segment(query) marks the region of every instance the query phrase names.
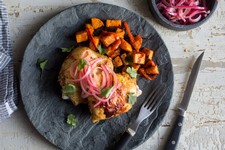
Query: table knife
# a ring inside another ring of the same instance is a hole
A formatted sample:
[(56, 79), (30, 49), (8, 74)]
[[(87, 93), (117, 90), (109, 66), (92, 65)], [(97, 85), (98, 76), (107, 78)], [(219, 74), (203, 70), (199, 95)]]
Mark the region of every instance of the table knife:
[(180, 134), (183, 124), (184, 117), (190, 100), (193, 89), (195, 84), (200, 67), (204, 53), (204, 51), (197, 59), (193, 66), (192, 70), (187, 83), (186, 88), (184, 93), (183, 98), (179, 106), (178, 107), (178, 115), (177, 115), (175, 123), (172, 129), (172, 130), (171, 134), (170, 134), (167, 142), (165, 148), (165, 150), (175, 150), (179, 140)]

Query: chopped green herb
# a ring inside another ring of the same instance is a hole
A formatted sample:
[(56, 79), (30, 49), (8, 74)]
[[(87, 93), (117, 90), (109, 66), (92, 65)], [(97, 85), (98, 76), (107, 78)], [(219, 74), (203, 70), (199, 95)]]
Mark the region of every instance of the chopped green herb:
[(72, 46), (68, 48), (60, 48), (62, 53), (63, 51), (64, 53), (67, 52), (69, 53), (70, 52), (74, 49), (74, 46)]
[(62, 90), (63, 94), (67, 95), (74, 94), (75, 93), (77, 89), (76, 88), (73, 84), (68, 84), (62, 87), (64, 88)]
[(77, 118), (74, 116), (76, 115), (70, 114), (67, 116), (67, 124), (68, 124), (73, 127), (76, 126), (77, 122)]
[(106, 88), (101, 89), (101, 96), (108, 98), (110, 94), (113, 87), (114, 86), (110, 86), (112, 87)]
[(41, 69), (41, 78), (42, 80), (42, 75), (46, 65), (48, 61), (48, 60), (40, 58), (38, 58), (37, 61), (36, 65)]
[(98, 46), (98, 49), (99, 53), (103, 55), (107, 53), (107, 49), (103, 48), (100, 43)]
[(78, 69), (80, 70), (84, 68), (85, 66), (86, 64), (87, 66), (87, 61), (83, 59), (80, 59), (78, 63)]
[(134, 93), (130, 93), (128, 96), (128, 103), (129, 103), (133, 105), (137, 99), (137, 96), (134, 96)]
[(136, 78), (137, 76), (137, 71), (132, 67), (128, 67), (126, 70), (126, 71), (130, 76), (132, 78)]

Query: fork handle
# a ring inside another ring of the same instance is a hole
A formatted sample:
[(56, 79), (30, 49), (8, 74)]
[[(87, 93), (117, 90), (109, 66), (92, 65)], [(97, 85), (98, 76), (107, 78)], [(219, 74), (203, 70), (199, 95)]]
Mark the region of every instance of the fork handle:
[(178, 115), (177, 119), (176, 120), (174, 126), (173, 124), (173, 128), (171, 134), (170, 133), (169, 138), (166, 144), (166, 145), (165, 149), (168, 150), (175, 150), (178, 143), (178, 142), (180, 135), (181, 130), (183, 125), (184, 116), (182, 115)]
[(117, 150), (124, 150), (131, 139), (132, 137), (132, 135), (126, 131), (127, 132), (124, 132), (119, 141), (115, 144), (114, 149)]

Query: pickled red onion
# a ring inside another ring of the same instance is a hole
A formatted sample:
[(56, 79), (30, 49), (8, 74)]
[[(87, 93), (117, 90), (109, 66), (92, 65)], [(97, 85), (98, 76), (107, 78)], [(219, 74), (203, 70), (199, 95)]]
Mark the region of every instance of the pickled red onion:
[[(79, 84), (82, 90), (81, 94), (82, 98), (89, 98), (87, 97), (92, 96), (95, 98), (96, 102), (97, 103), (93, 106), (96, 107), (103, 103), (108, 101), (115, 96), (116, 96), (117, 92), (116, 91), (118, 87), (118, 80), (116, 75), (114, 71), (108, 66), (103, 63), (100, 63), (105, 60), (101, 58), (95, 58), (91, 60), (88, 61), (85, 56), (86, 51), (85, 50), (82, 54), (82, 59), (86, 59), (87, 63), (83, 69), (79, 70), (78, 67), (78, 60), (73, 63), (72, 63), (69, 69), (70, 74), (72, 78), (70, 81), (74, 82)], [(110, 88), (108, 87), (112, 87), (111, 92), (108, 97), (102, 96), (100, 91), (104, 88)], [(100, 81), (95, 79), (97, 78), (95, 77), (100, 77)]]
[(206, 6), (205, 1), (206, 0), (160, 0), (157, 4), (157, 6), (159, 10), (166, 18), (175, 23), (180, 24), (186, 25), (187, 24), (191, 24), (195, 23), (199, 21), (203, 18), (207, 16), (210, 12)]

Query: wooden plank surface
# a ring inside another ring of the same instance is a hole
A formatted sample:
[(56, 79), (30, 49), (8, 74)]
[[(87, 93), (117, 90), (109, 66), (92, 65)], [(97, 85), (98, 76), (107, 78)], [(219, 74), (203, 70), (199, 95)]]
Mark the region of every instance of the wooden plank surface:
[[(155, 27), (162, 37), (168, 48), (172, 59), (174, 70), (174, 91), (171, 105), (167, 114), (161, 126), (149, 140), (135, 150), (155, 150), (162, 149), (165, 143), (172, 124), (176, 108), (183, 95), (185, 85), (192, 65), (196, 57), (203, 51), (205, 52), (201, 68), (188, 110), (186, 116), (183, 129), (178, 148), (180, 150), (225, 150), (225, 0), (220, 0), (216, 11), (210, 20), (201, 26), (192, 30), (181, 32), (173, 31), (160, 26), (152, 17), (149, 11), (146, 0), (106, 0), (82, 0), (78, 1), (72, 0), (40, 0), (36, 1), (24, 0), (8, 0), (3, 2), (7, 5), (10, 22), (10, 28), (16, 66), (17, 75), (19, 75), (19, 71), (24, 51), (31, 38), (44, 23), (59, 12), (71, 6), (88, 2), (102, 2), (109, 3), (121, 6), (133, 11), (142, 16)], [(28, 119), (21, 103), (20, 102), (19, 109), (10, 118), (0, 123), (0, 141), (1, 149), (6, 150), (53, 150), (57, 148), (51, 144), (40, 135), (31, 124)]]

